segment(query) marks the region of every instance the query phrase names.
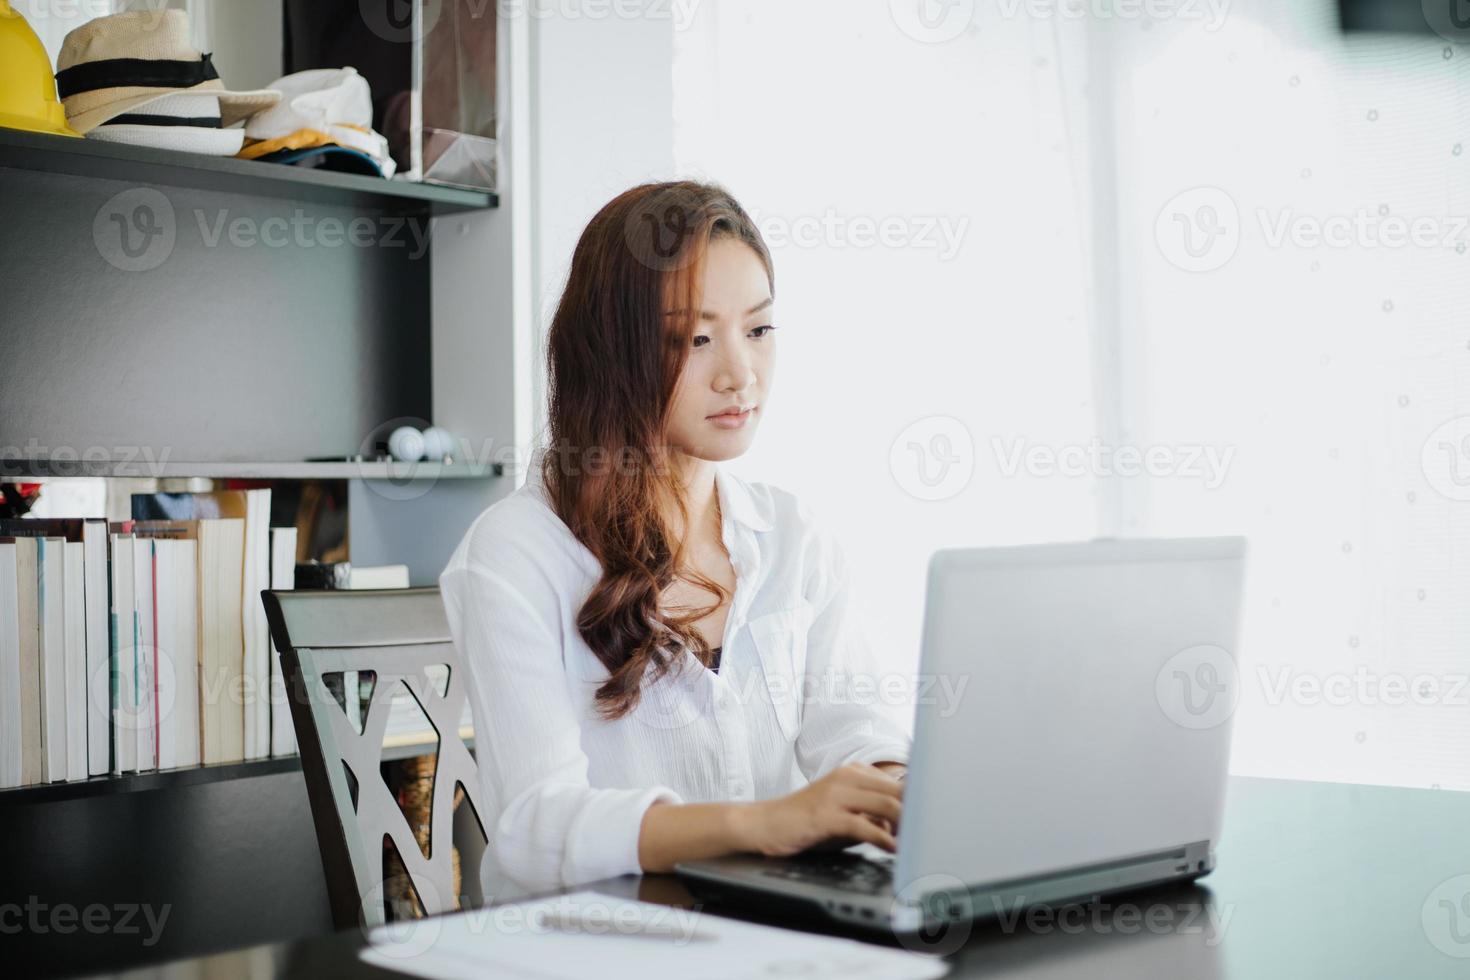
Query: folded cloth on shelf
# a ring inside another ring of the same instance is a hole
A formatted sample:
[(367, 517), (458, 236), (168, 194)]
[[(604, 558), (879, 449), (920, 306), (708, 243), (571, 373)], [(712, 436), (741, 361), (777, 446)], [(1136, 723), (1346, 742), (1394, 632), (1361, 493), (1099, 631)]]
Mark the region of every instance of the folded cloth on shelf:
[[(251, 117), (245, 127), (246, 145), (237, 155), (249, 159), (265, 158), (286, 150), (299, 151), (338, 147), (354, 150), (372, 160), (382, 177), (391, 177), (396, 169), (385, 138), (372, 129), (372, 101), (369, 83), (351, 66), (333, 69), (314, 69), (290, 74), (271, 83), (270, 88), (281, 92), (282, 98), (278, 104)], [(311, 159), (311, 155), (301, 155), (277, 162), (297, 163)]]
[(370, 156), (358, 150), (336, 145), (326, 145), (309, 148), (282, 150), (255, 158), (261, 161), (321, 169), (337, 172), (379, 177), (383, 175), (379, 163)]
[[(231, 91), (226, 88), (208, 55), (191, 46), (188, 15), (179, 9), (129, 11), (91, 20), (65, 35), (58, 59), (57, 86), (70, 127), (87, 136), (93, 129), (126, 114), (161, 115), (172, 117), (162, 122), (123, 123), (127, 125), (177, 127), (176, 112), (153, 113), (149, 107), (158, 98), (184, 93), (212, 96), (218, 109), (207, 116), (211, 123), (187, 126), (194, 129), (220, 129), (278, 103), (282, 95), (274, 90)], [(115, 131), (109, 138), (131, 141), (132, 131)], [(158, 135), (149, 130), (140, 134), (151, 139)]]

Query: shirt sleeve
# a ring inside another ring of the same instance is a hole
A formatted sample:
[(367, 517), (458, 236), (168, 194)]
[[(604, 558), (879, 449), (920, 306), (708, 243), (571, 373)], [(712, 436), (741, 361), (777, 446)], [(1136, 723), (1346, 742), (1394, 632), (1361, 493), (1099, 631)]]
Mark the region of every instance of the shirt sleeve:
[[(581, 747), (581, 725), (566, 680), (561, 645), (547, 616), (523, 590), (498, 571), (473, 563), (447, 569), (439, 579), (453, 638), (467, 676), (475, 734), (475, 757), (490, 814), (486, 830), (500, 872), (525, 889), (547, 890), (640, 871), (638, 845), (643, 815), (655, 801), (684, 802), (671, 787), (592, 788), (589, 780), (588, 759)], [(550, 582), (528, 582), (531, 593), (557, 608)]]
[(810, 781), (847, 763), (891, 761), (907, 764), (911, 748), (911, 677), (874, 649), (845, 552), (835, 536), (819, 522), (814, 522), (815, 557), (813, 617), (807, 637), (806, 690), (795, 748), (798, 765)]

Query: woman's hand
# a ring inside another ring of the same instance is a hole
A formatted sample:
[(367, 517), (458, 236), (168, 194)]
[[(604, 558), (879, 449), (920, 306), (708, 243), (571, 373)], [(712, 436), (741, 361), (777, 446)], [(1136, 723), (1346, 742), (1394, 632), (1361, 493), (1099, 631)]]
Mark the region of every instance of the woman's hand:
[[(901, 781), (905, 780), (906, 774), (906, 764), (892, 761), (880, 761), (873, 764), (875, 767)], [(884, 819), (880, 824), (893, 835), (897, 833), (896, 827)]]
[(838, 849), (865, 841), (893, 853), (897, 850), (896, 836), (901, 810), (902, 782), (869, 763), (849, 763), (786, 796), (745, 805), (742, 837), (746, 848), (768, 856), (787, 856), (809, 849)]
[(890, 761), (880, 761), (873, 764), (875, 767), (893, 776), (898, 779), (902, 780), (906, 771), (906, 763)]

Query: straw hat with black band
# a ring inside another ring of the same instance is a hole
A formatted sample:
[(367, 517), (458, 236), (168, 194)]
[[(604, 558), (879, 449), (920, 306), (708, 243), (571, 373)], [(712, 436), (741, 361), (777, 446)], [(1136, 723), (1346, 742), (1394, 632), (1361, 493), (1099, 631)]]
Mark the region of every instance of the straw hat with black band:
[[(84, 135), (105, 124), (115, 121), (120, 127), (133, 126), (219, 130), (278, 103), (281, 93), (270, 90), (235, 92), (226, 89), (209, 57), (190, 46), (188, 16), (180, 10), (129, 11), (95, 19), (66, 34), (58, 60), (57, 85), (70, 127)], [(199, 115), (181, 115), (174, 106), (160, 114), (147, 111), (149, 105), (162, 97), (186, 94), (208, 98), (185, 110)], [(128, 133), (115, 133), (108, 136), (133, 142)], [(119, 122), (127, 114), (134, 118)], [(217, 101), (218, 113), (211, 111)]]

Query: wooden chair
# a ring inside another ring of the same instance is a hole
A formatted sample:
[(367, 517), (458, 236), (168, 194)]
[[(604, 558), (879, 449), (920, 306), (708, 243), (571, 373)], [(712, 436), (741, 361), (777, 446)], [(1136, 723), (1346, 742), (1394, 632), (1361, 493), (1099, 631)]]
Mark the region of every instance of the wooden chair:
[[(424, 914), (432, 915), (456, 909), (453, 862), (453, 805), (457, 786), (462, 786), (477, 819), (485, 812), (474, 761), (458, 732), (467, 693), (437, 587), (399, 590), (323, 591), (268, 591), (261, 592), (275, 646), (279, 651), (336, 928), (370, 927), (386, 922), (385, 901), (393, 889), (384, 877), (385, 837), (395, 846)], [(380, 776), (384, 735), (393, 696), (402, 684), (411, 693), (438, 734), (437, 763), (433, 781), (429, 857), (425, 857), (396, 799)], [(341, 679), (366, 670), (376, 675), (358, 730), (349, 716), (349, 699)], [(462, 875), (474, 875), (477, 869), (466, 866)]]

